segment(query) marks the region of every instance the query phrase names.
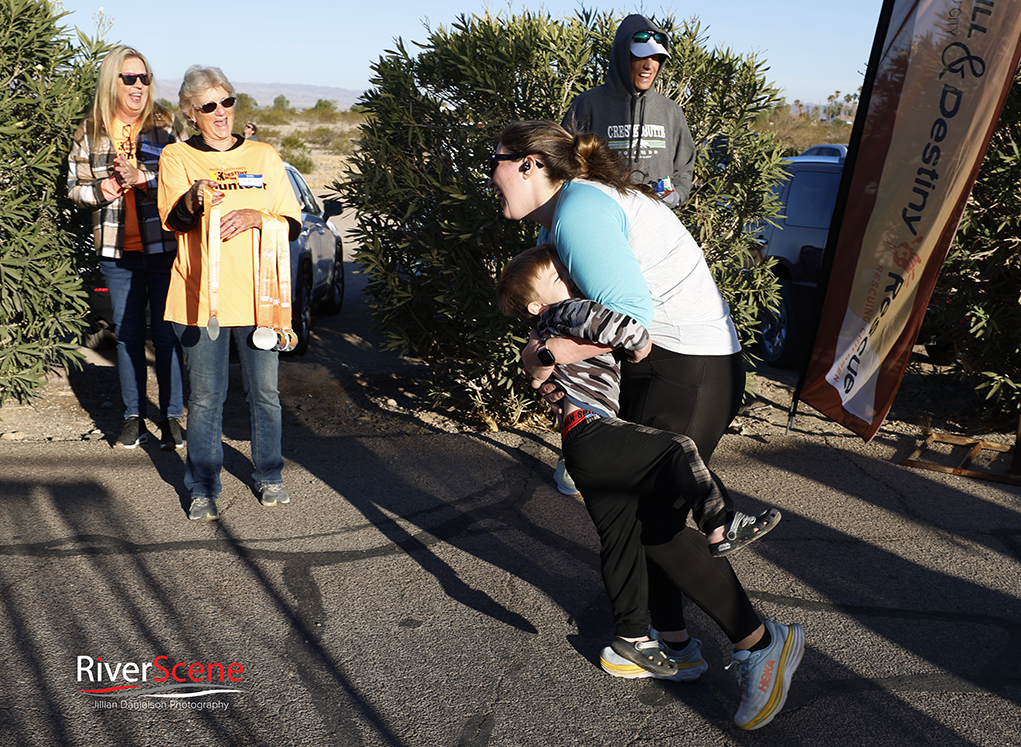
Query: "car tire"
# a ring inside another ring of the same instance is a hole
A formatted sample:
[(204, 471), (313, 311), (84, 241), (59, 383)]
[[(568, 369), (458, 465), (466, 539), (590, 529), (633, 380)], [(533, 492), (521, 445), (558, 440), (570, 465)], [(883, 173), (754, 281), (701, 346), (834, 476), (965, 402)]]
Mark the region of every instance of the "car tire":
[(311, 326), (311, 310), (312, 280), (307, 265), (303, 265), (299, 277), (299, 282), (294, 292), (292, 312), (292, 327), (297, 339), (297, 344), (292, 352), (295, 355), (304, 355), (307, 351), (309, 343)]
[(116, 348), (117, 343), (116, 335), (108, 328), (100, 328), (92, 332), (87, 333), (83, 336), (82, 343), (84, 347), (94, 350), (107, 350)]
[(763, 361), (772, 366), (779, 368), (796, 368), (801, 362), (805, 340), (802, 326), (797, 323), (798, 316), (793, 292), (789, 283), (781, 283), (781, 295), (778, 313), (764, 309), (761, 314), (758, 341), (759, 354)]
[(343, 303), (345, 290), (345, 279), (343, 257), (343, 249), (341, 240), (337, 238), (333, 275), (329, 286), (322, 301), (319, 305), (318, 311), (327, 315), (339, 314)]

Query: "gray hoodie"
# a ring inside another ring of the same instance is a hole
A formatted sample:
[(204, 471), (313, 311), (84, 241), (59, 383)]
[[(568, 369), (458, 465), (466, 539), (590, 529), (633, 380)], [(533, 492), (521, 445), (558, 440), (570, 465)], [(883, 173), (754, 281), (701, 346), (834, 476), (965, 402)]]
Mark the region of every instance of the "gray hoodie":
[(613, 150), (625, 153), (640, 173), (635, 180), (654, 184), (667, 176), (671, 179), (677, 197), (666, 201), (685, 203), (691, 190), (695, 148), (683, 111), (678, 105), (652, 88), (644, 92), (637, 92), (632, 84), (630, 47), (633, 34), (645, 30), (663, 32), (646, 18), (636, 13), (623, 19), (617, 30), (611, 53), (606, 83), (584, 92), (575, 99), (564, 118), (562, 125), (570, 131), (595, 133), (607, 142)]

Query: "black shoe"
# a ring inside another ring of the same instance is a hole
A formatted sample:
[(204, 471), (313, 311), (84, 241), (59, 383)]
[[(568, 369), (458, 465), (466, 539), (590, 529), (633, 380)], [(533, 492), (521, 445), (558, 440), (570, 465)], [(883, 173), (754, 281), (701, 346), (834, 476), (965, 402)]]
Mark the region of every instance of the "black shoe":
[(715, 557), (724, 557), (736, 552), (762, 537), (776, 526), (782, 516), (780, 511), (776, 509), (770, 509), (757, 516), (748, 515), (736, 510), (730, 528), (725, 534), (721, 542), (709, 545), (711, 554)]
[(634, 664), (656, 677), (664, 679), (676, 679), (678, 674), (678, 668), (676, 663), (666, 655), (662, 648), (659, 640), (654, 639), (646, 641), (629, 642), (620, 637), (616, 637), (612, 640), (609, 648), (623, 659)]
[(114, 445), (116, 448), (123, 448), (132, 449), (148, 440), (149, 434), (142, 419), (137, 416), (133, 416), (126, 419), (123, 424), (120, 434)]
[(183, 448), (185, 444), (184, 436), (178, 418), (168, 418), (160, 423), (161, 435), (161, 448), (164, 450), (171, 450)]

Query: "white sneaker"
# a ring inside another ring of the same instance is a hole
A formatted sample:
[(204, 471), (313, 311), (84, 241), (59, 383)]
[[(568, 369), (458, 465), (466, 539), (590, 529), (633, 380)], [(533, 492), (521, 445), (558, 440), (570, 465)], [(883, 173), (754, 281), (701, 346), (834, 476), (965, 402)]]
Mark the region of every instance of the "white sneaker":
[(577, 497), (581, 495), (569, 473), (568, 474), (565, 461), (561, 456), (558, 460), (554, 476), (559, 492), (565, 495), (573, 497)]
[(770, 646), (760, 651), (733, 651), (733, 660), (727, 668), (737, 665), (736, 674), (742, 692), (742, 701), (733, 721), (744, 730), (755, 730), (769, 723), (783, 707), (786, 701), (792, 676), (800, 664), (804, 649), (804, 635), (802, 627), (796, 623), (786, 626), (767, 619), (764, 623), (772, 638)]

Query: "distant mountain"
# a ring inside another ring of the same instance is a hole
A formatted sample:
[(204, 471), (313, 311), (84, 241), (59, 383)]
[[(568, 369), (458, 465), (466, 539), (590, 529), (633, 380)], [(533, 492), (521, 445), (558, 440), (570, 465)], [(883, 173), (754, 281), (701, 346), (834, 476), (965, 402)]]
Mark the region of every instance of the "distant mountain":
[[(334, 101), (340, 111), (348, 110), (362, 96), (362, 92), (338, 88), (297, 84), (274, 83), (270, 84), (231, 81), (237, 91), (245, 93), (254, 98), (260, 108), (271, 107), (278, 96), (283, 94), (293, 108), (300, 109), (312, 108), (320, 99)], [(178, 78), (173, 80), (157, 80), (159, 96), (176, 104), (182, 80)]]

